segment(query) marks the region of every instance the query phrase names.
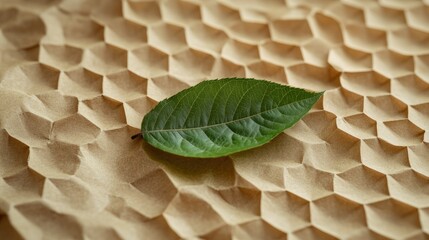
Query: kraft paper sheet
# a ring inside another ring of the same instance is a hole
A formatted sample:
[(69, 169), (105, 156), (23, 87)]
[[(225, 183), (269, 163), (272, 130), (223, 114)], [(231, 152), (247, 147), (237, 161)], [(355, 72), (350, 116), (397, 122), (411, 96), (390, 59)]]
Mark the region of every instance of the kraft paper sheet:
[[(294, 239), (429, 239), (429, 1), (287, 0), (152, 1), (132, 0), (0, 0), (0, 239)], [(303, 119), (268, 144), (252, 150), (217, 159), (194, 159), (175, 156), (150, 147), (141, 140), (131, 140), (130, 136), (139, 132), (142, 117), (160, 101), (203, 80), (223, 77), (249, 77), (268, 80), (316, 91), (326, 91), (323, 97)]]

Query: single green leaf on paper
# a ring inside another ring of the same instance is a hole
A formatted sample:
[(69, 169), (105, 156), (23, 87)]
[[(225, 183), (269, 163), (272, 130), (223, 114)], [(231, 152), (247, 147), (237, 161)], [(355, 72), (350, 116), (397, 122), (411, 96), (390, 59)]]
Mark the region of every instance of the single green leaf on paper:
[(204, 158), (225, 156), (262, 145), (268, 142), (284, 130), (292, 126), (307, 113), (324, 92), (317, 93), (262, 80), (239, 78), (228, 78), (224, 79), (204, 81), (173, 96), (162, 101), (143, 118), (142, 125), (142, 136), (150, 145), (170, 153), (183, 156)]

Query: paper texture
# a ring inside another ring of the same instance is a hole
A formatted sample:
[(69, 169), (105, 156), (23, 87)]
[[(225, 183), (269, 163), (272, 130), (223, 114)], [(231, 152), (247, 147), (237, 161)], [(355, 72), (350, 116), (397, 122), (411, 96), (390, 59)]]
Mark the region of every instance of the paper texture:
[[(280, 0), (220, 1), (56, 0), (0, 1), (0, 239), (290, 239), (429, 239), (429, 7), (427, 1)], [(189, 159), (164, 153), (129, 137), (139, 132), (142, 117), (161, 100), (203, 80), (224, 77), (250, 77), (269, 80), (315, 91), (326, 91), (323, 97), (303, 119), (269, 143), (259, 148), (218, 159)]]

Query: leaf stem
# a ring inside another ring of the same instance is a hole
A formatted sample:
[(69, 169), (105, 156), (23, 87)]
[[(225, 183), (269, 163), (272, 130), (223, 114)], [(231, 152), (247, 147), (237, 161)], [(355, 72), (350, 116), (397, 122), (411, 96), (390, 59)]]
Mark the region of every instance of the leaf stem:
[(137, 138), (142, 138), (142, 133), (137, 133), (139, 134), (136, 134), (132, 136), (131, 135), (131, 139), (133, 139), (133, 140)]

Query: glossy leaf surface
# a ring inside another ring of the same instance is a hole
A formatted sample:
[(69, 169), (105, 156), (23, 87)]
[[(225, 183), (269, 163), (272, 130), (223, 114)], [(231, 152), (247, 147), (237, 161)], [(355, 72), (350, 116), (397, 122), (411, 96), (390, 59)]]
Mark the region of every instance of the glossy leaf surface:
[(162, 101), (143, 118), (142, 129), (143, 138), (151, 145), (167, 152), (182, 156), (206, 158), (211, 157), (218, 157), (227, 155), (259, 146), (268, 142), (284, 130), (292, 126), (307, 113), (324, 92), (316, 93), (275, 83), (262, 80), (230, 78), (224, 79), (204, 81), (190, 88), (186, 89), (171, 97)]

